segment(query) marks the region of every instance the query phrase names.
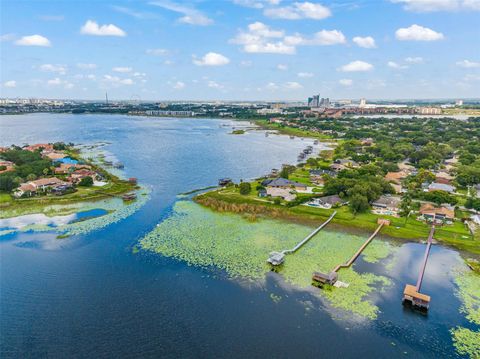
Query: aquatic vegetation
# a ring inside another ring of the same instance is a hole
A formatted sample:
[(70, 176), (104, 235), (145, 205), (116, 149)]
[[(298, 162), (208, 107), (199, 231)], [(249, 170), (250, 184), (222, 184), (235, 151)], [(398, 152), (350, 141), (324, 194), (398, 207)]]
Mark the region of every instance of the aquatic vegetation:
[[(185, 261), (192, 265), (204, 267), (214, 266), (224, 270), (231, 278), (247, 278), (251, 280), (263, 280), (270, 268), (265, 261), (271, 251), (291, 248), (300, 240), (312, 231), (310, 227), (273, 220), (262, 219), (254, 222), (234, 214), (213, 212), (190, 201), (177, 201), (173, 214), (140, 241), (140, 248)], [(301, 288), (311, 288), (311, 275), (314, 270), (330, 271), (334, 266), (347, 260), (364, 241), (364, 237), (335, 232), (321, 231), (298, 252), (293, 255), (287, 255), (285, 263), (277, 271), (288, 283)], [(375, 318), (378, 308), (372, 303), (365, 299), (376, 285), (384, 286), (389, 284), (389, 279), (369, 273), (360, 274), (351, 268), (339, 271), (339, 279), (350, 284), (348, 288), (333, 288), (329, 291), (317, 291), (335, 306), (369, 318)], [(368, 256), (370, 262), (375, 262), (391, 253), (392, 246), (383, 241), (373, 241), (374, 245)]]
[(72, 235), (85, 234), (105, 227), (128, 217), (138, 210), (147, 202), (149, 197), (147, 190), (140, 190), (136, 201), (126, 204), (119, 198), (115, 198), (92, 202), (84, 202), (63, 206), (55, 205), (54, 213), (67, 213), (82, 212), (94, 209), (105, 209), (108, 213), (104, 215), (70, 223), (60, 223), (55, 228), (45, 224), (30, 224), (19, 228), (0, 231), (0, 237), (17, 231), (22, 232), (50, 232), (50, 231), (59, 233), (58, 238), (65, 238)]
[[(456, 294), (461, 301), (462, 305), (459, 310), (466, 315), (466, 319), (472, 323), (480, 326), (480, 275), (472, 271), (462, 271), (457, 273), (455, 280), (458, 287)], [(472, 358), (480, 358), (480, 328), (476, 331), (471, 330), (463, 327), (457, 327), (451, 330), (455, 347), (460, 354), (464, 355), (468, 355)]]
[(480, 358), (480, 331), (473, 331), (469, 329), (461, 327), (456, 328), (451, 330), (453, 338), (454, 345), (460, 355), (467, 355), (471, 358)]

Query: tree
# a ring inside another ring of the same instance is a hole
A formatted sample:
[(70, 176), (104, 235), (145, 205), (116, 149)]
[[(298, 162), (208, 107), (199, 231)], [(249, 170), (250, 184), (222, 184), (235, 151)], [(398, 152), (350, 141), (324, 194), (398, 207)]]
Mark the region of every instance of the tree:
[(38, 177), (35, 174), (31, 173), (29, 174), (28, 174), (26, 178), (28, 182), (29, 181), (33, 181)]
[(412, 201), (411, 197), (407, 192), (402, 198), (402, 200), (400, 204), (400, 213), (399, 211), (400, 216), (405, 217), (407, 217), (412, 209)]
[(287, 167), (286, 167), (282, 168), (282, 169), (280, 173), (280, 177), (286, 179), (290, 178), (289, 177), (289, 172)]
[(351, 211), (355, 214), (364, 212), (369, 209), (369, 204), (368, 199), (366, 196), (359, 194), (355, 194), (350, 198), (349, 203), (349, 207)]
[(42, 171), (45, 176), (47, 176), (49, 172), (49, 168), (44, 168), (43, 171)]
[(251, 190), (251, 186), (249, 182), (241, 182), (239, 186), (239, 190), (240, 194), (245, 195), (246, 195), (250, 194)]
[(92, 177), (88, 176), (83, 178), (82, 178), (79, 183), (79, 186), (89, 187), (93, 185), (93, 181)]

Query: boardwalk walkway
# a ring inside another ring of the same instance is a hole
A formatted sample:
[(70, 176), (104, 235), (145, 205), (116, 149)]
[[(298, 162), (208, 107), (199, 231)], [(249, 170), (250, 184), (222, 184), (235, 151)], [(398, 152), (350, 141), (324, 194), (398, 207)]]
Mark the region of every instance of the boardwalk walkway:
[(299, 249), (313, 237), (329, 223), (334, 217), (337, 213), (335, 210), (332, 215), (323, 223), (294, 247), (295, 248), (279, 251), (281, 252), (270, 252), (270, 256), (267, 260), (267, 262), (275, 266), (282, 264), (284, 260), (286, 254), (291, 254), (295, 252)]

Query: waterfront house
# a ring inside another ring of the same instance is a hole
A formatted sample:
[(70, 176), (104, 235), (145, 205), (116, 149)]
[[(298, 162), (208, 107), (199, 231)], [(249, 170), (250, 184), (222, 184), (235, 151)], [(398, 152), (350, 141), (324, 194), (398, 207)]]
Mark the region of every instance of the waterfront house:
[(35, 144), (24, 147), (23, 150), (25, 150), (33, 152), (39, 150), (53, 151), (53, 145), (51, 144), (43, 144), (39, 143), (41, 144)]
[(18, 198), (27, 195), (32, 195), (41, 192), (46, 192), (55, 188), (61, 186), (67, 185), (67, 183), (55, 177), (48, 178), (44, 178), (32, 181), (26, 183), (22, 183), (18, 188), (14, 190), (14, 196)]
[(52, 151), (43, 151), (42, 154), (42, 156), (49, 159), (53, 161), (59, 160), (64, 158), (68, 156), (66, 154), (62, 152)]
[(376, 214), (385, 215), (397, 216), (400, 209), (401, 198), (396, 197), (384, 195), (372, 202), (372, 213)]
[(419, 211), (420, 215), (421, 215), (419, 219), (429, 222), (433, 222), (435, 220), (436, 223), (450, 223), (454, 220), (455, 216), (454, 209), (450, 207), (443, 206), (437, 207), (429, 203), (424, 203), (421, 207)]
[(333, 207), (345, 205), (347, 202), (337, 195), (329, 195), (331, 196), (326, 196), (318, 198), (315, 198), (307, 204), (307, 205), (315, 207), (319, 207), (325, 209), (330, 209)]
[(94, 171), (87, 169), (78, 169), (80, 170), (76, 170), (70, 174), (69, 178), (68, 178), (70, 182), (75, 183), (79, 183), (82, 179), (87, 177), (91, 177), (94, 182), (97, 178), (97, 173)]
[(279, 197), (285, 200), (286, 201), (293, 201), (296, 197), (295, 193), (290, 189), (275, 187), (267, 187), (266, 192), (268, 196), (275, 197)]
[(338, 279), (338, 275), (337, 273), (332, 271), (328, 273), (316, 272), (313, 273), (312, 280), (316, 285), (318, 285), (322, 286), (326, 284), (331, 285), (335, 284)]
[(439, 191), (444, 191), (450, 193), (454, 193), (455, 191), (455, 187), (452, 186), (447, 184), (440, 183), (434, 182), (435, 183), (431, 183), (428, 187), (428, 192)]
[(262, 181), (261, 185), (267, 188), (272, 188), (293, 189), (303, 191), (307, 190), (307, 185), (289, 180), (284, 178), (277, 178), (273, 179), (269, 179)]

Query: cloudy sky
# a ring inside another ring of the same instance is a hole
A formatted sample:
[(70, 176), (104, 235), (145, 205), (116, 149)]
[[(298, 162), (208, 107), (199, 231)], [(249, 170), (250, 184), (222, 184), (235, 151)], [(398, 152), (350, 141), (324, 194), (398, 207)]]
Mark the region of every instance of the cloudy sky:
[(314, 93), (333, 98), (451, 98), (480, 97), (480, 0), (338, 0), (334, 1), (240, 0), (208, 0), (96, 1), (40, 1), (2, 0), (0, 33), (1, 59), (0, 97), (30, 97), (103, 99), (107, 90), (111, 99), (172, 100), (302, 100)]

